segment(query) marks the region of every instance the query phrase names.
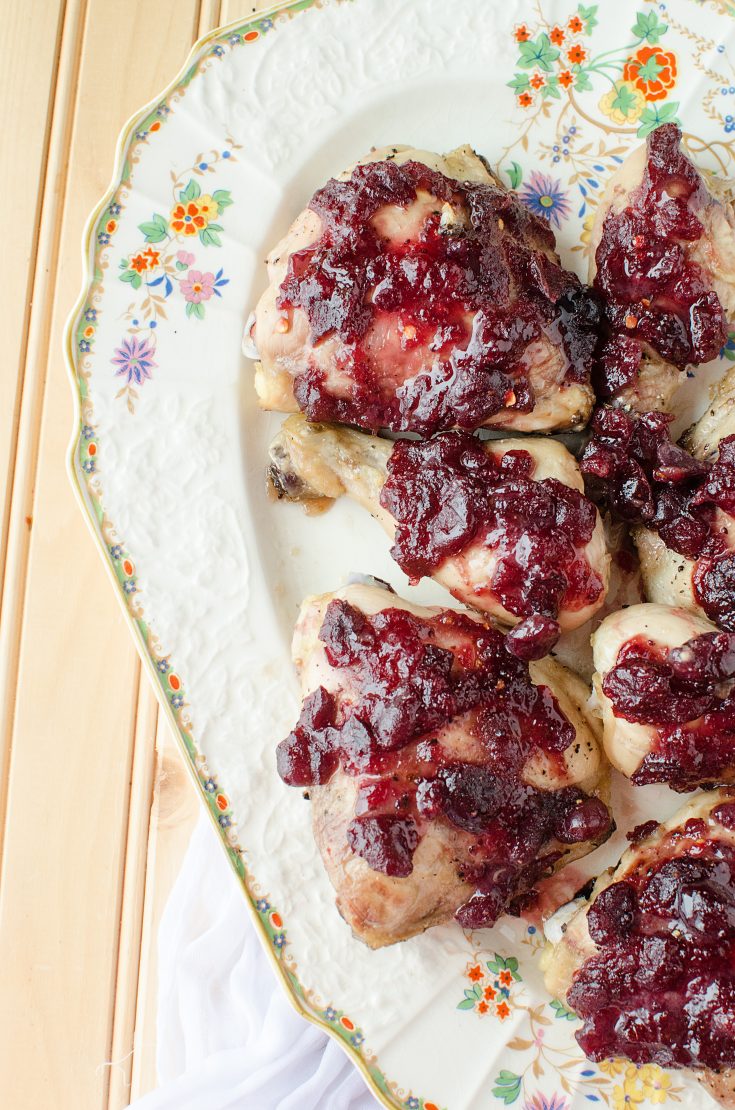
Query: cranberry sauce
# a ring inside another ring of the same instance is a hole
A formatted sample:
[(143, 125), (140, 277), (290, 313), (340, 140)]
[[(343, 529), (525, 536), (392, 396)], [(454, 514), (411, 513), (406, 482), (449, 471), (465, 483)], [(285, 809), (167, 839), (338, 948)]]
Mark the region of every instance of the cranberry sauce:
[(673, 124), (665, 124), (651, 133), (647, 140), (647, 161), (642, 182), (629, 198), (629, 205), (619, 212), (608, 211), (596, 255), (597, 273), (593, 284), (603, 303), (606, 335), (599, 350), (595, 384), (599, 395), (608, 398), (636, 381), (643, 343), (679, 368), (715, 359), (727, 336), (725, 312), (705, 272), (688, 257), (687, 246), (701, 238), (705, 229), (696, 214), (708, 203), (708, 195), (699, 173), (680, 148), (681, 131)]
[(735, 771), (735, 691), (723, 695), (721, 684), (735, 674), (735, 633), (720, 632), (701, 635), (678, 648), (667, 650), (641, 636), (627, 641), (619, 652), (615, 664), (603, 679), (602, 689), (611, 702), (615, 716), (636, 723), (654, 726), (656, 731), (655, 743), (631, 778), (638, 785), (663, 781), (677, 791), (688, 791), (700, 784), (721, 781)]
[[(553, 841), (569, 845), (602, 837), (611, 825), (605, 804), (572, 786), (549, 792), (526, 785), (521, 774), (532, 755), (543, 751), (561, 770), (564, 752), (575, 740), (575, 731), (548, 687), (531, 683), (527, 665), (507, 650), (502, 633), (451, 609), (425, 621), (401, 609), (389, 608), (369, 617), (342, 599), (329, 603), (319, 634), (329, 663), (339, 675), (341, 693), (334, 696), (321, 687), (305, 698), (297, 727), (277, 748), (278, 771), (287, 784), (301, 786), (326, 783), (338, 768), (360, 779), (355, 816), (348, 829), (349, 846), (374, 869), (395, 877), (411, 874), (413, 852), (432, 822), (452, 828), (459, 876), (475, 888), (470, 900), (456, 912), (461, 924), (472, 928), (490, 924), (553, 867), (561, 852), (548, 850)], [(462, 760), (457, 751), (457, 739), (441, 733), (453, 721), (466, 737)]]
[(621, 519), (656, 530), (668, 548), (697, 563), (692, 578), (695, 597), (708, 616), (721, 627), (735, 632), (735, 553), (728, 548), (727, 535), (717, 517), (717, 510), (735, 516), (735, 435), (721, 440), (717, 462), (701, 463), (671, 441), (667, 428), (673, 417), (662, 413), (628, 414), (619, 409), (598, 409), (592, 423), (593, 435), (580, 461), (590, 495), (601, 498)]
[[(625, 1057), (637, 1064), (654, 1063), (666, 1067), (708, 1068), (718, 1071), (735, 1065), (735, 847), (725, 839), (718, 839), (719, 810), (733, 808), (730, 802), (713, 810), (714, 829), (700, 819), (691, 819), (656, 846), (655, 853), (643, 847), (643, 860), (628, 876), (603, 890), (588, 911), (587, 922), (598, 951), (577, 972), (567, 996), (568, 1003), (585, 1021), (576, 1038), (586, 1055), (595, 1062), (610, 1057)], [(726, 813), (722, 825), (729, 828)]]
[[(603, 583), (580, 550), (591, 540), (597, 518), (596, 508), (586, 497), (553, 478), (534, 481), (535, 460), (526, 450), (513, 450), (497, 458), (469, 433), (454, 430), (422, 442), (402, 440), (395, 443), (388, 464), (388, 478), (381, 492), (381, 504), (397, 522), (393, 558), (414, 583), (437, 569), (446, 559), (459, 555), (471, 544), (481, 544), (498, 553), (498, 562), (488, 583), (475, 583), (476, 594), (493, 594), (508, 612), (522, 618), (536, 615), (556, 619), (561, 609), (577, 610), (594, 603), (602, 593)], [(545, 630), (552, 637), (545, 650), (554, 645), (553, 628)]]
[[(565, 382), (588, 382), (599, 315), (597, 303), (576, 277), (547, 256), (556, 247), (552, 230), (509, 193), (493, 184), (462, 184), (413, 161), (399, 165), (390, 160), (357, 166), (348, 181), (331, 180), (313, 197), (309, 207), (322, 218), (323, 231), (316, 243), (293, 254), (277, 300), (280, 307), (302, 309), (308, 320), (314, 345), (333, 335), (342, 340), (339, 392), (332, 390), (323, 373), (314, 365), (294, 378), (294, 396), (309, 419), (348, 422), (374, 431), (383, 427), (426, 434), (457, 425), (472, 430), (503, 409), (529, 412), (536, 402), (522, 360), (528, 345), (545, 336), (560, 344), (567, 359)], [(385, 205), (407, 210), (420, 193), (435, 199), (413, 236), (382, 236), (373, 218)], [(454, 206), (450, 221), (443, 219), (443, 206)]]

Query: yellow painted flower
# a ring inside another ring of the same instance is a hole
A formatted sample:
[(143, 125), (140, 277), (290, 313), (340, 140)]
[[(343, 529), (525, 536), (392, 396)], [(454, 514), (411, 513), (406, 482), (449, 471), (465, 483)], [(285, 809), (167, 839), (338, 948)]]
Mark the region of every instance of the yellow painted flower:
[(582, 242), (587, 246), (589, 246), (591, 239), (592, 229), (594, 221), (594, 213), (590, 212), (585, 218), (583, 222), (581, 235), (580, 236)]
[(196, 199), (199, 207), (201, 214), (206, 218), (207, 222), (212, 222), (219, 215), (219, 208), (217, 203), (210, 194), (205, 194)]
[(603, 1073), (613, 1077), (622, 1073), (625, 1067), (627, 1062), (620, 1058), (611, 1058), (601, 1061), (599, 1064), (599, 1068)]
[(617, 81), (609, 91), (603, 95), (599, 103), (600, 110), (615, 123), (619, 125), (629, 124), (639, 119), (646, 106), (646, 99), (642, 91), (629, 81)]
[(640, 1076), (644, 1095), (652, 1105), (660, 1105), (668, 1099), (668, 1090), (671, 1085), (671, 1078), (660, 1068), (655, 1065), (646, 1065), (641, 1069)]
[(614, 1110), (629, 1110), (644, 1101), (644, 1094), (636, 1079), (628, 1079), (626, 1078), (622, 1086), (618, 1086), (614, 1087), (612, 1093)]

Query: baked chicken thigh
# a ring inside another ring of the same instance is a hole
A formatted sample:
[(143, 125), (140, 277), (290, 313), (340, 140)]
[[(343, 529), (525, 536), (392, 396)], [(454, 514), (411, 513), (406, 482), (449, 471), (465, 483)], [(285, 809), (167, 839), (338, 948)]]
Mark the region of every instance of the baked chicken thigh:
[(719, 631), (711, 623), (687, 611), (656, 604), (640, 604), (607, 616), (593, 636), (595, 668), (594, 684), (603, 717), (603, 743), (610, 762), (636, 784), (665, 783), (677, 791), (687, 792), (703, 784), (735, 782), (735, 696), (732, 679), (735, 675), (735, 634)]
[(304, 696), (299, 722), (277, 749), (278, 770), (286, 783), (309, 788), (315, 837), (337, 896), (337, 907), (357, 937), (373, 947), (394, 943), (455, 916), (466, 929), (490, 925), (505, 911), (517, 912), (540, 879), (608, 837), (612, 824), (605, 801), (606, 775), (598, 741), (599, 725), (587, 708), (589, 691), (581, 680), (550, 659), (526, 665), (506, 650), (503, 635), (480, 619), (455, 611), (411, 605), (385, 588), (353, 584), (333, 594), (309, 598), (303, 604), (294, 635), (293, 653)]
[(699, 794), (665, 824), (649, 823), (632, 832), (633, 842), (616, 867), (598, 879), (589, 898), (562, 909), (546, 923), (547, 947), (544, 957), (547, 990), (584, 1019), (576, 1037), (583, 1051), (593, 1062), (620, 1056), (637, 1063), (693, 1069), (712, 1095), (725, 1106), (735, 1107), (735, 801), (733, 788)]
[(611, 178), (597, 208), (593, 230), (589, 280), (600, 297), (604, 310), (603, 339), (599, 349), (595, 383), (599, 397), (611, 397), (640, 411), (667, 410), (685, 369), (715, 359), (727, 336), (727, 321), (735, 315), (735, 216), (728, 201), (721, 202), (680, 147), (681, 133), (674, 123), (654, 129), (643, 146), (635, 150)]
[(309, 419), (349, 423), (373, 431), (383, 427), (429, 434), (440, 429), (494, 425), (526, 431), (580, 428), (587, 422), (594, 398), (589, 377), (599, 311), (596, 302), (575, 276), (561, 268), (550, 228), (501, 185), (467, 145), (443, 156), (404, 147), (379, 149), (320, 189), (268, 257), (269, 286), (258, 303), (244, 348), (257, 356), (255, 383), (261, 406), (287, 412), (302, 410)]
[(681, 607), (708, 618), (727, 631), (735, 631), (735, 434), (717, 441), (715, 411), (720, 413), (720, 427), (730, 427), (730, 407), (723, 401), (718, 410), (712, 405), (703, 419), (707, 425), (693, 429), (688, 440), (718, 454), (704, 462), (671, 441), (667, 428), (671, 417), (662, 413), (628, 414), (619, 409), (598, 409), (592, 424), (593, 435), (580, 461), (591, 494), (604, 500), (614, 514), (629, 523), (639, 556), (647, 599), (670, 606)]
[(605, 601), (610, 562), (599, 513), (583, 493), (583, 482), (576, 460), (560, 443), (540, 437), (481, 441), (467, 432), (451, 431), (423, 441), (387, 441), (350, 429), (308, 422), (300, 415), (287, 419), (270, 447), (270, 478), (280, 495), (305, 502), (348, 494), (375, 516), (393, 542), (390, 554), (413, 582), (430, 575), (461, 601), (511, 626), (532, 617), (512, 638), (520, 651), (521, 640), (540, 655), (547, 654), (559, 632), (582, 626)]

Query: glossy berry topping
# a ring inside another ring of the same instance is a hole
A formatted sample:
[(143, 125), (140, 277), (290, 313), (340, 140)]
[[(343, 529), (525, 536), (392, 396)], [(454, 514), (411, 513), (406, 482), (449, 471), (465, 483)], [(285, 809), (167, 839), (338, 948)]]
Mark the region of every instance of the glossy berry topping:
[(634, 415), (618, 409), (600, 408), (591, 423), (593, 433), (580, 462), (590, 496), (603, 501), (614, 514), (632, 524), (641, 524), (657, 532), (668, 548), (697, 563), (691, 576), (695, 597), (707, 615), (722, 628), (735, 632), (735, 552), (731, 551), (720, 513), (735, 515), (735, 435), (720, 440), (718, 459), (710, 464), (699, 461), (671, 441), (668, 428), (673, 416), (656, 412)]
[(549, 651), (559, 634), (553, 623), (561, 609), (577, 610), (594, 603), (601, 595), (604, 583), (590, 565), (583, 550), (591, 539), (598, 517), (594, 506), (583, 494), (552, 478), (534, 480), (535, 460), (526, 450), (512, 450), (499, 457), (485, 450), (480, 440), (467, 432), (451, 431), (424, 441), (399, 440), (394, 446), (388, 462), (388, 477), (381, 491), (380, 502), (396, 521), (395, 542), (390, 554), (413, 582), (433, 572), (447, 559), (461, 555), (471, 545), (480, 544), (497, 554), (491, 577), (481, 591), (496, 597), (506, 610), (519, 617), (539, 617), (513, 633), (507, 647), (524, 659), (538, 658)]
[(735, 849), (701, 821), (692, 821), (667, 836), (653, 849), (641, 846), (642, 860), (626, 877), (603, 890), (586, 913), (590, 935), (599, 950), (576, 972), (566, 1000), (585, 1021), (576, 1037), (588, 1058), (597, 1061), (610, 1057), (624, 1057), (637, 1064), (654, 1063), (665, 1067), (710, 1068), (718, 1072), (735, 1064)]
[(656, 726), (655, 744), (631, 777), (635, 784), (666, 782), (675, 790), (686, 791), (703, 782), (716, 782), (729, 777), (735, 768), (735, 695), (722, 692), (721, 684), (735, 674), (735, 635), (722, 632), (702, 635), (675, 649), (665, 650), (643, 637), (636, 637), (626, 642), (619, 652), (615, 664), (603, 679), (602, 688), (612, 704), (614, 714), (631, 722)]
[(480, 927), (516, 905), (561, 857), (558, 845), (602, 839), (610, 829), (610, 815), (603, 803), (575, 787), (543, 791), (524, 782), (523, 771), (530, 758), (545, 760), (550, 774), (563, 771), (564, 752), (575, 740), (576, 733), (548, 686), (533, 684), (526, 664), (507, 650), (504, 636), (492, 627), (448, 609), (425, 621), (402, 609), (387, 608), (370, 617), (342, 599), (328, 604), (319, 634), (328, 662), (335, 672), (339, 695), (320, 688), (306, 697), (295, 730), (277, 747), (278, 770), (287, 783), (298, 786), (325, 783), (338, 768), (359, 780), (355, 816), (347, 831), (349, 846), (374, 869), (398, 878), (411, 873), (413, 853), (433, 821), (453, 830), (460, 874), (477, 892), (457, 916), (468, 927)]
[[(553, 232), (509, 193), (493, 184), (459, 183), (419, 163), (388, 160), (357, 166), (347, 181), (331, 180), (313, 197), (309, 207), (322, 218), (322, 232), (316, 243), (292, 254), (277, 302), (281, 308), (300, 308), (308, 319), (313, 347), (334, 336), (341, 340), (339, 357), (340, 389), (332, 389), (316, 360), (294, 378), (294, 397), (309, 419), (352, 423), (373, 430), (383, 427), (427, 433), (454, 426), (474, 429), (501, 411), (531, 412), (535, 403), (524, 360), (530, 344), (546, 338), (557, 344), (565, 382), (588, 382), (599, 311), (593, 295), (555, 261)], [(406, 234), (387, 232), (379, 217), (406, 210), (417, 201), (424, 206), (415, 226)]]
[(698, 171), (680, 149), (681, 132), (675, 124), (664, 124), (652, 132), (647, 138), (647, 161), (641, 185), (632, 193), (625, 209), (607, 212), (597, 253), (594, 286), (604, 305), (604, 328), (595, 375), (598, 395), (608, 397), (637, 381), (643, 343), (680, 369), (715, 359), (727, 336), (725, 313), (707, 274), (691, 257), (686, 247), (702, 238), (705, 230), (698, 216), (710, 200)]

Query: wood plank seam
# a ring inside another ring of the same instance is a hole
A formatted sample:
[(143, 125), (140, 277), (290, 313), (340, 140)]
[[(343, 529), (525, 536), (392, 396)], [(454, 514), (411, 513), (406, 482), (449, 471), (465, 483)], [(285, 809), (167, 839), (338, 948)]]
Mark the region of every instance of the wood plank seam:
[(51, 319), (56, 289), (56, 276), (69, 172), (67, 155), (73, 127), (80, 58), (83, 44), (87, 0), (71, 0), (65, 7), (60, 46), (57, 91), (49, 133), (49, 154), (39, 222), (38, 246), (28, 329), (13, 481), (0, 624), (0, 814), (0, 878), (2, 882), (8, 780), (11, 762), (16, 703), (16, 686), (20, 663), (30, 532), (26, 520), (33, 517), (38, 453), (44, 394), (48, 369)]

